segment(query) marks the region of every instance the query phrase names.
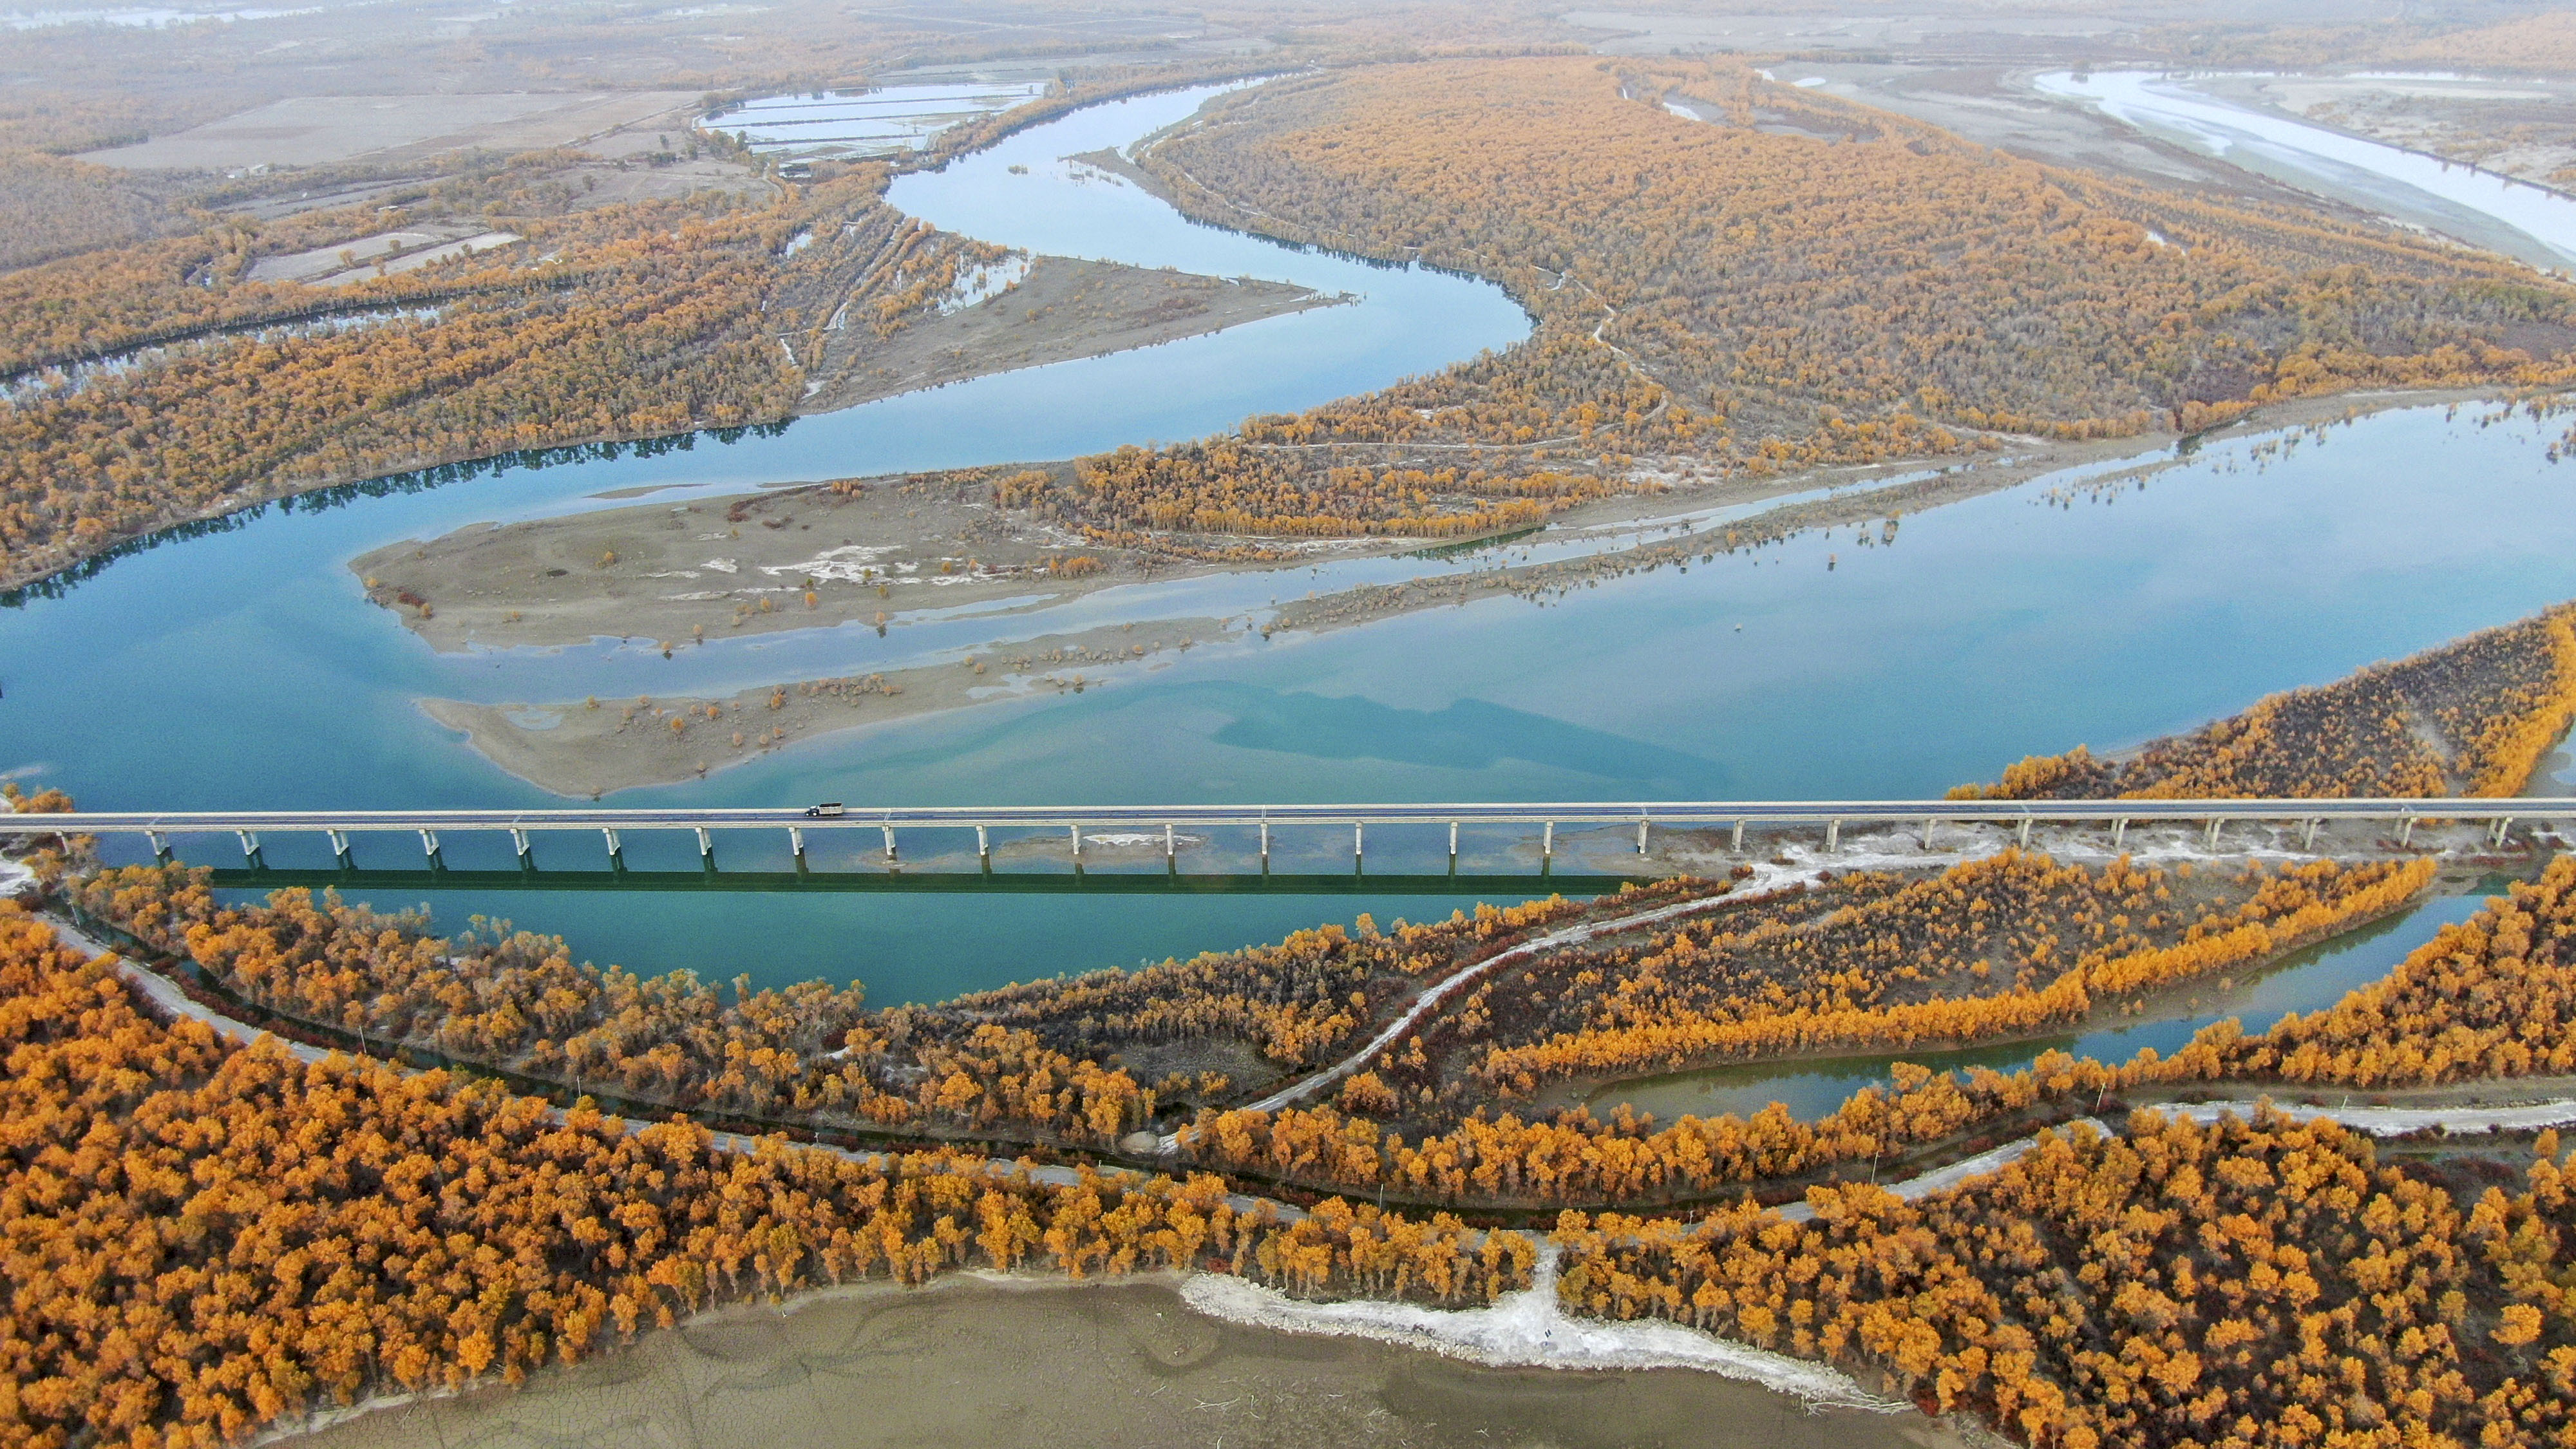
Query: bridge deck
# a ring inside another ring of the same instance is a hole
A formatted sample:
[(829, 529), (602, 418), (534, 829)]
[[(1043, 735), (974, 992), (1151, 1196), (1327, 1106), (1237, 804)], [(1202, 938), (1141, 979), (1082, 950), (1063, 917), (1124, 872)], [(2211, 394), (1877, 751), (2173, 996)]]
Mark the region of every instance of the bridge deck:
[(1538, 826), (1809, 824), (1889, 822), (2117, 822), (2240, 820), (2505, 820), (2576, 816), (2576, 798), (2450, 797), (2399, 799), (1858, 800), (1826, 801), (1600, 802), (849, 807), (838, 817), (808, 817), (803, 807), (502, 809), (498, 810), (264, 810), (83, 812), (17, 819), (18, 828), (97, 834), (253, 831), (380, 831), (932, 828), (986, 829), (1269, 825), (1504, 824)]

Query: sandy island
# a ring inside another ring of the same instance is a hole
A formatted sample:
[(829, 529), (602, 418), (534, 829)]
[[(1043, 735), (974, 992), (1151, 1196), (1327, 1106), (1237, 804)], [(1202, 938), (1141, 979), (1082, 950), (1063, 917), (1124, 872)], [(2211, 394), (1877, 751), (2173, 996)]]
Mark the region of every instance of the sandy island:
[(427, 698), (420, 706), (441, 723), (466, 732), (471, 744), (502, 768), (557, 794), (595, 796), (615, 789), (692, 779), (817, 735), (990, 701), (1085, 690), (1111, 668), (1162, 661), (1222, 632), (1219, 620), (1197, 619), (1110, 626), (1019, 641), (993, 650), (971, 652), (950, 663), (758, 687), (725, 697), (650, 696), (543, 706), (493, 705)]
[(808, 374), (809, 394), (798, 411), (814, 413), (983, 375), (1156, 345), (1277, 316), (1356, 300), (1271, 281), (1221, 278), (1040, 254), (998, 292), (969, 305), (913, 321), (885, 340), (864, 322), (842, 317), (825, 333), (822, 360)]
[[(437, 648), (574, 645), (602, 638), (639, 640), (668, 653), (732, 635), (855, 624), (886, 630), (970, 605), (991, 611), (996, 642), (932, 662), (855, 676), (779, 681), (723, 697), (675, 696), (495, 704), (424, 698), (421, 707), (507, 771), (559, 795), (585, 796), (700, 777), (809, 738), (965, 706), (1115, 685), (1198, 645), (1359, 626), (1423, 609), (1507, 596), (1538, 602), (1599, 579), (1703, 561), (1716, 550), (1764, 546), (1816, 529), (1880, 522), (1889, 540), (1905, 516), (2013, 486), (2055, 471), (2147, 453), (2152, 436), (2067, 443), (2018, 440), (2002, 457), (1936, 466), (1919, 461), (1815, 470), (1765, 479), (1711, 480), (1689, 460), (1640, 460), (1637, 492), (1570, 509), (1550, 524), (1549, 543), (1599, 541), (1598, 550), (1549, 562), (1426, 570), (1414, 579), (1295, 598), (1236, 617), (1141, 619), (1011, 640), (1011, 620), (1104, 587), (1225, 572), (1284, 571), (1322, 559), (1426, 552), (1426, 540), (1332, 540), (1293, 547), (1293, 560), (1255, 565), (1185, 562), (1092, 544), (990, 504), (992, 481), (1031, 466), (1066, 474), (1069, 461), (853, 480), (600, 510), (503, 526), (471, 525), (426, 543), (408, 540), (352, 560), (370, 595)], [(2230, 431), (2246, 434), (2327, 423), (2378, 409), (2478, 400), (2480, 392), (2328, 397), (2275, 406)], [(1839, 490), (1685, 530), (1655, 523), (1697, 510), (1791, 498), (1831, 486)], [(2112, 488), (2183, 462), (2170, 452), (2082, 483)], [(1445, 555), (1480, 544), (1437, 544)]]

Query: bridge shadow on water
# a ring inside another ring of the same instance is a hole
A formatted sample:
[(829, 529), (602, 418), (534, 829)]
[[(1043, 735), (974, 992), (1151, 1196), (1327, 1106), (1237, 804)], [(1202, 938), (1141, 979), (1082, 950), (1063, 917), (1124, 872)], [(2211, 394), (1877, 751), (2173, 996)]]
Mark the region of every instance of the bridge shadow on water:
[(1615, 892), (1624, 883), (1645, 883), (1660, 877), (1542, 871), (1501, 874), (1415, 873), (1197, 873), (1172, 870), (991, 871), (887, 870), (657, 870), (276, 868), (259, 866), (213, 869), (209, 883), (215, 889), (337, 888), (348, 891), (401, 890), (847, 893), (947, 893), (1148, 895), (1412, 895), (1518, 899), (1548, 888), (1575, 894)]

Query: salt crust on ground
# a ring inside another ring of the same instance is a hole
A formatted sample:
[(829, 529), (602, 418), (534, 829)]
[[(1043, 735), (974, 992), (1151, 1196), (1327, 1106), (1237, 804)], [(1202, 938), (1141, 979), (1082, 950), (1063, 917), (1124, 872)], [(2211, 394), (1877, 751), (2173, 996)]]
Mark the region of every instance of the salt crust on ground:
[(1199, 1312), (1234, 1323), (1283, 1331), (1361, 1337), (1497, 1367), (1615, 1370), (1688, 1368), (1755, 1383), (1818, 1407), (1830, 1406), (1893, 1414), (1908, 1412), (1911, 1406), (1872, 1394), (1851, 1378), (1829, 1368), (1731, 1342), (1670, 1323), (1576, 1320), (1560, 1311), (1556, 1289), (1557, 1248), (1544, 1244), (1531, 1289), (1501, 1297), (1492, 1306), (1450, 1311), (1382, 1301), (1305, 1302), (1228, 1274), (1192, 1276), (1179, 1290), (1184, 1301)]

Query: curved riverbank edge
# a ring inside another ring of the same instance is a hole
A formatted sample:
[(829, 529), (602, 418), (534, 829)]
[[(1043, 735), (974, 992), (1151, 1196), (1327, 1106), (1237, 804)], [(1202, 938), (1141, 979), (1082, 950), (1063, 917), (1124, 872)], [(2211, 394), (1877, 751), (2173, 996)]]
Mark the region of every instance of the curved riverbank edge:
[[(784, 428), (796, 420), (983, 377), (1090, 359), (1176, 342), (1308, 310), (1341, 306), (1356, 299), (1294, 285), (1190, 273), (1182, 279), (1242, 294), (1204, 318), (1138, 318), (1087, 334), (1058, 325), (1024, 326), (984, 364), (953, 356), (970, 313), (1000, 317), (1015, 310), (1006, 295), (995, 308), (972, 306), (932, 314), (923, 338), (889, 356), (895, 378), (819, 380), (790, 353), (788, 362), (805, 395), (776, 414), (723, 421), (699, 418), (682, 427), (611, 427), (546, 439), (531, 446), (477, 454), (424, 448), (398, 468), (333, 470), (282, 483), (274, 477), (194, 508), (169, 511), (157, 522), (78, 545), (67, 539), (0, 560), (0, 608), (32, 596), (57, 596), (129, 553), (237, 525), (276, 503), (341, 490), (398, 487), (410, 479), (472, 474), (517, 459), (609, 449), (687, 446), (698, 438)], [(904, 175), (932, 170), (1069, 115), (1151, 95), (1254, 84), (1282, 73), (1266, 69), (1220, 68), (1209, 76), (1159, 79), (1082, 94), (1042, 98), (982, 123), (960, 127), (942, 148), (906, 155), (888, 170), (881, 202)], [(1052, 262), (1060, 273), (1162, 284), (1160, 269), (1012, 247), (1025, 258)], [(432, 301), (491, 289), (478, 287), (421, 293)], [(367, 300), (367, 307), (409, 304), (406, 298)], [(511, 287), (557, 285), (537, 277)], [(323, 312), (348, 310), (333, 302)]]

